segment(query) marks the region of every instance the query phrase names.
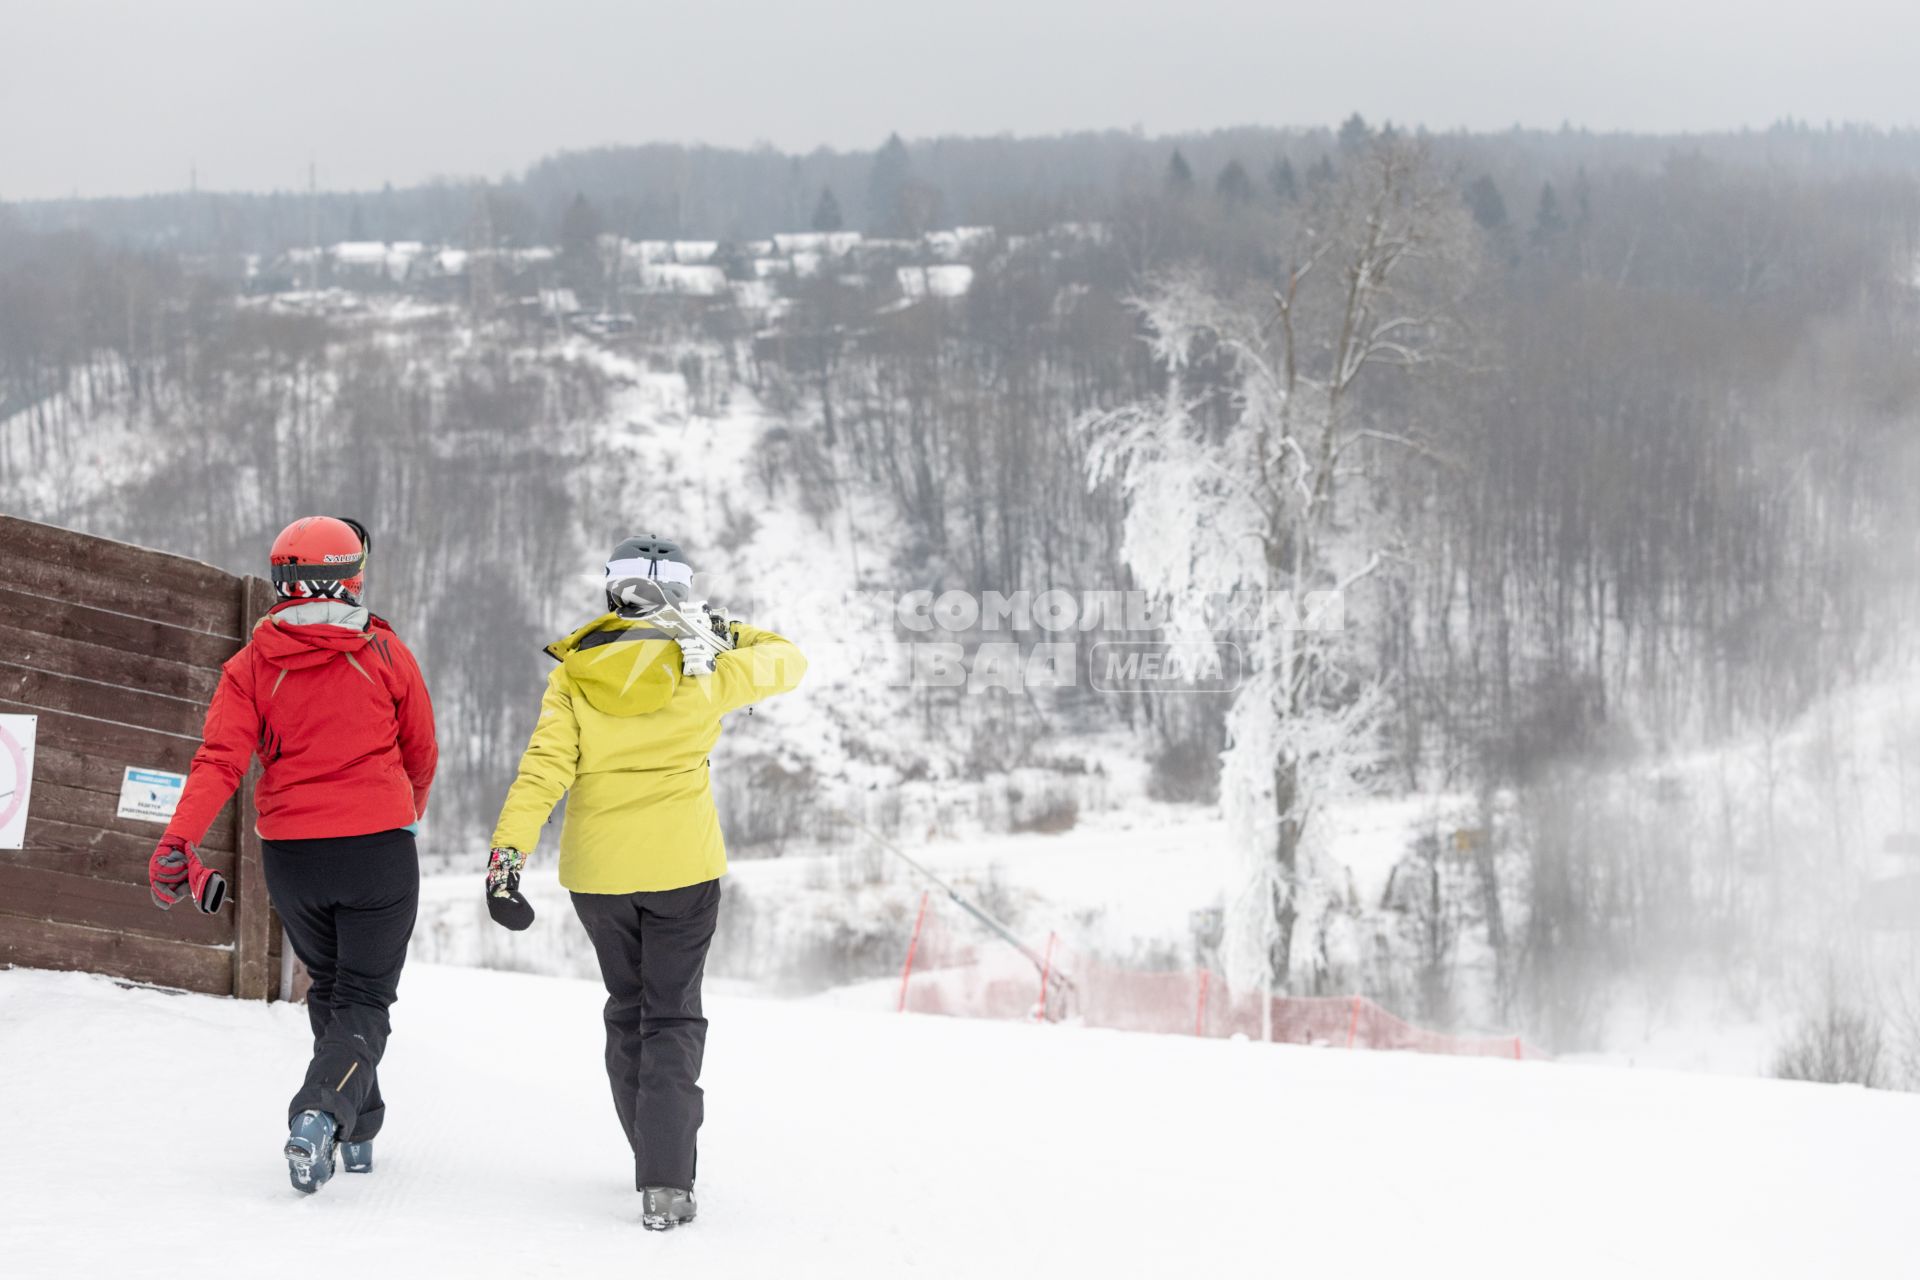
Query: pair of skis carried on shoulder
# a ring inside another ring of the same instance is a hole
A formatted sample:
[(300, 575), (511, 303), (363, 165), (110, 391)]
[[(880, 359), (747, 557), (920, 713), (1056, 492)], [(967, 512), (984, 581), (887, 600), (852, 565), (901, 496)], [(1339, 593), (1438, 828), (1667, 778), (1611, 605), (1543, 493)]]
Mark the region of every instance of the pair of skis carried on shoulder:
[(674, 640), (682, 650), (684, 676), (712, 675), (717, 654), (736, 648), (731, 625), (724, 613), (705, 602), (685, 602), (674, 599), (661, 582), (637, 578), (621, 583), (617, 593), (622, 613), (642, 621), (666, 638)]

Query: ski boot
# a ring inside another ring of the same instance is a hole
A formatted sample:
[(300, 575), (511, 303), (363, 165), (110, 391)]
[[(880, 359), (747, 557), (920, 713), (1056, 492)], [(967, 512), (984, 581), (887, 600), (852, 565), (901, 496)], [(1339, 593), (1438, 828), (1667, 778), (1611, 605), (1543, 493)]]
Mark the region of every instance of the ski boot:
[(340, 1144), (341, 1157), (345, 1171), (351, 1173), (366, 1173), (371, 1171), (373, 1160), (372, 1139), (344, 1142)]
[(312, 1194), (334, 1175), (337, 1125), (330, 1113), (309, 1109), (297, 1115), (292, 1122), (284, 1149), (292, 1188), (304, 1194)]
[(642, 1224), (649, 1231), (664, 1231), (693, 1220), (696, 1215), (697, 1205), (692, 1191), (668, 1187), (655, 1186), (643, 1188), (643, 1207)]

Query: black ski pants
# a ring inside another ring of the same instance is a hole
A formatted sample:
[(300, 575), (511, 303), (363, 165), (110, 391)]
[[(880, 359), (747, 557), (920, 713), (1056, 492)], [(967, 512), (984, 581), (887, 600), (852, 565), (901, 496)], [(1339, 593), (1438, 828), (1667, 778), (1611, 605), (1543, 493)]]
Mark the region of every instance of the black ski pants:
[(571, 894), (574, 907), (593, 945), (608, 995), (604, 1013), (606, 1036), (605, 1060), (617, 1115), (635, 1156), (636, 1188), (663, 1186), (691, 1190), (694, 1184), (698, 1131), (703, 1119), (703, 1092), (698, 1084), (708, 1024), (702, 1013), (701, 989), (705, 960), (715, 930), (721, 896), (719, 879), (672, 890), (626, 894)]
[(414, 836), (403, 829), (362, 836), (262, 842), (264, 870), (270, 898), (281, 916), (294, 951), (312, 977), (307, 1003), (314, 1040), (313, 1055), (302, 1085), (289, 1104), (289, 1119), (305, 1110), (322, 1110), (335, 1117), (340, 1141), (369, 1140), (381, 1130), (385, 1107), (376, 1074), (390, 1030), (388, 1010), (394, 1002), (417, 911), (419, 872)]

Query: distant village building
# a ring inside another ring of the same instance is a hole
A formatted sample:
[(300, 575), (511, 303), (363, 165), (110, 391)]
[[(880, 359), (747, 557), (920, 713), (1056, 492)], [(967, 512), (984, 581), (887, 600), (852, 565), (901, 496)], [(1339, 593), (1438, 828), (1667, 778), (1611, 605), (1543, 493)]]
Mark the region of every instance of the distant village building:
[[(912, 238), (875, 238), (856, 231), (793, 232), (746, 240), (630, 240), (608, 232), (596, 240), (605, 283), (586, 289), (555, 247), (542, 245), (467, 248), (408, 241), (349, 240), (246, 260), (246, 290), (256, 296), (319, 294), (301, 306), (326, 310), (356, 309), (356, 295), (401, 291), (424, 302), (444, 306), (471, 306), (482, 293), (488, 312), (563, 323), (569, 330), (601, 339), (626, 334), (660, 316), (732, 307), (773, 333), (790, 310), (797, 281), (825, 277), (854, 292), (886, 284), (892, 301), (874, 300), (876, 315), (965, 298), (973, 287), (977, 259), (1019, 243), (989, 227), (955, 227)], [(1086, 239), (1101, 237), (1105, 228), (1090, 225), (1058, 227), (1044, 234)]]

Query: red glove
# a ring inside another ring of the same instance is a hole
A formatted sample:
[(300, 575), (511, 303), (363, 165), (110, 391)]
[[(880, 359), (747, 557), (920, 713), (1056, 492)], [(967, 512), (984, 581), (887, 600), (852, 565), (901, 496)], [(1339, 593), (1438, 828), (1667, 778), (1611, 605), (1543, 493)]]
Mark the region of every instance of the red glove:
[(205, 866), (197, 857), (191, 844), (177, 837), (162, 838), (151, 857), (149, 867), (150, 892), (156, 905), (167, 910), (183, 897), (190, 896), (201, 911), (210, 914), (217, 912), (226, 895), (226, 882), (219, 873)]

